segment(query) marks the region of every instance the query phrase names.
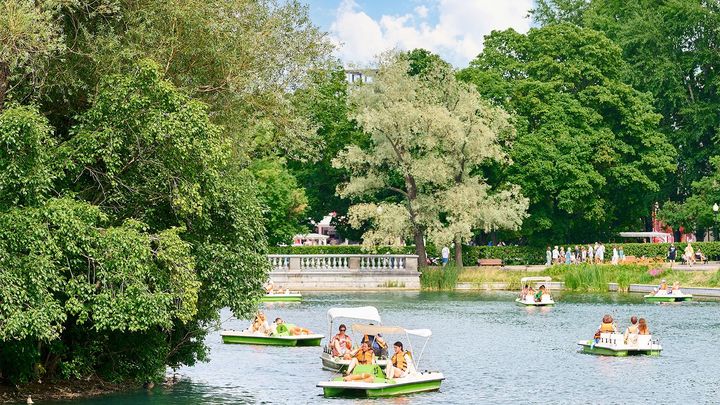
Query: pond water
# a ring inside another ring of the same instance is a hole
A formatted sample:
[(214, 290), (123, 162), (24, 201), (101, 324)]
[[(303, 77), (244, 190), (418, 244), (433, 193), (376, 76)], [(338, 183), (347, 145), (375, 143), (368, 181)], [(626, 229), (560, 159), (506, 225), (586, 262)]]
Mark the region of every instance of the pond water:
[[(302, 304), (262, 304), (270, 320), (277, 316), (327, 335), (326, 311), (333, 306), (377, 306), (385, 325), (397, 324), (410, 328), (430, 328), (434, 332), (419, 368), (443, 371), (446, 378), (439, 392), (418, 394), (392, 399), (370, 400), (325, 399), (315, 383), (331, 378), (333, 373), (321, 369), (319, 347), (297, 348), (269, 347), (223, 344), (217, 331), (207, 337), (211, 352), (210, 362), (179, 370), (179, 383), (171, 387), (70, 402), (74, 404), (174, 404), (269, 403), (299, 404), (308, 403), (388, 403), (394, 404), (547, 402), (562, 403), (681, 403), (720, 402), (720, 361), (716, 344), (720, 327), (720, 303), (711, 301), (676, 304), (644, 304), (640, 295), (614, 294), (557, 294), (558, 305), (551, 308), (525, 308), (514, 305), (514, 294), (507, 292), (478, 293), (377, 292), (373, 293), (330, 293), (306, 294)], [(661, 357), (637, 357), (617, 358), (578, 354), (576, 340), (591, 338), (605, 312), (612, 314), (624, 330), (632, 314), (648, 319), (651, 331), (664, 347)], [(248, 321), (230, 319), (223, 324), (226, 328), (243, 329)], [(222, 311), (222, 319), (232, 318), (228, 311)]]

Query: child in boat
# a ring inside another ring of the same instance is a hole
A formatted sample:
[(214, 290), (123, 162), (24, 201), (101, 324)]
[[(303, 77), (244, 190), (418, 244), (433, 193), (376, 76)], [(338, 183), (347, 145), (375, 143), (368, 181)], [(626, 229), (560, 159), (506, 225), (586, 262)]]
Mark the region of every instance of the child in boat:
[(650, 335), (650, 332), (645, 319), (644, 318), (640, 318), (638, 322), (638, 334), (641, 335)]
[(595, 334), (595, 341), (599, 341), (601, 333), (610, 333), (617, 332), (617, 328), (613, 321), (612, 315), (606, 314), (602, 319), (602, 321), (598, 329)]
[(393, 347), (394, 353), (387, 365), (386, 370), (386, 376), (389, 378), (403, 378), (415, 372), (414, 365), (410, 352), (404, 351), (403, 344), (399, 341), (395, 342)]
[(637, 344), (637, 337), (639, 333), (638, 320), (637, 316), (632, 316), (630, 320), (631, 324), (626, 330), (624, 334), (624, 340), (626, 344)]
[(656, 291), (655, 295), (667, 295), (668, 291), (668, 285), (665, 279), (662, 279), (660, 284), (657, 289), (657, 293)]
[(271, 329), (267, 321), (265, 314), (262, 312), (258, 312), (255, 317), (249, 329), (249, 331), (255, 334), (264, 335), (268, 335), (271, 333)]
[[(346, 377), (351, 377), (350, 375), (355, 366), (359, 364), (366, 365), (375, 363), (375, 356), (374, 351), (370, 347), (367, 341), (363, 341), (358, 349), (351, 353), (352, 358), (349, 364), (346, 373), (349, 375)], [(345, 381), (350, 381), (351, 380), (346, 379)], [(353, 379), (359, 379), (358, 377)]]
[(349, 353), (349, 352), (352, 347), (352, 340), (350, 336), (346, 334), (346, 325), (342, 323), (339, 327), (339, 332), (331, 339), (330, 343), (330, 347), (332, 355), (336, 357), (342, 357)]

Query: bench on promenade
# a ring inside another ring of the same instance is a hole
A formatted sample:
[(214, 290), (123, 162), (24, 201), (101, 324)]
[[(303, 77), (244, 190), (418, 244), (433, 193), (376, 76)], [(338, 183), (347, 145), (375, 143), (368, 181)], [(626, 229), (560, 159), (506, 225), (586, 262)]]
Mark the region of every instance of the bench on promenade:
[(502, 259), (478, 259), (478, 266), (503, 266), (503, 262)]

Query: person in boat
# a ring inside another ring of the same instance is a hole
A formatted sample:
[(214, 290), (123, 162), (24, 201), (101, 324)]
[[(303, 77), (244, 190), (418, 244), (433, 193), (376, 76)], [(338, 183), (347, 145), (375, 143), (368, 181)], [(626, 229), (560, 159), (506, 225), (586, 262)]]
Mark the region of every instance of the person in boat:
[(266, 284), (265, 282), (264, 289), (266, 294), (273, 294), (274, 284), (271, 279)]
[(617, 328), (613, 321), (612, 315), (606, 314), (602, 319), (601, 323), (595, 335), (595, 341), (599, 340), (601, 333), (610, 333), (617, 332)]
[(541, 285), (539, 288), (538, 292), (534, 295), (535, 302), (541, 302), (543, 301), (543, 297), (548, 296), (546, 297), (550, 298), (550, 294), (547, 291), (545, 286)]
[(675, 281), (673, 284), (671, 291), (672, 294), (677, 295), (682, 295), (682, 293), (680, 289), (680, 283), (679, 281)]
[(346, 324), (340, 324), (337, 335), (334, 335), (330, 342), (330, 347), (332, 355), (336, 357), (343, 357), (351, 351), (352, 347), (352, 340), (350, 336), (346, 334)]
[(527, 284), (525, 284), (525, 285), (521, 291), (520, 296), (520, 300), (523, 301), (524, 301), (528, 293), (529, 289), (529, 285)]
[(387, 365), (386, 370), (386, 376), (389, 378), (403, 378), (415, 372), (414, 365), (410, 351), (404, 351), (403, 345), (400, 341), (396, 341), (393, 346), (394, 353)]
[(633, 344), (637, 343), (637, 337), (639, 333), (638, 319), (635, 315), (630, 318), (630, 326), (628, 326), (624, 334), (624, 340), (626, 344)]
[[(288, 329), (288, 333), (292, 336), (296, 336), (312, 334), (312, 332), (308, 329), (297, 326), (289, 326)], [(282, 324), (285, 324), (284, 320), (278, 317), (275, 320), (271, 328), (273, 334), (277, 334), (277, 327)]]
[(638, 321), (638, 334), (641, 335), (650, 335), (650, 332), (645, 319), (641, 317)]
[(372, 349), (377, 357), (387, 357), (388, 353), (388, 346), (381, 334), (375, 335), (364, 335), (362, 342), (368, 342), (368, 344)]
[(666, 295), (668, 290), (668, 285), (665, 279), (662, 279), (660, 285), (658, 286), (658, 290), (655, 295)]
[(364, 365), (375, 364), (375, 356), (374, 352), (370, 346), (367, 341), (363, 341), (360, 346), (354, 352), (350, 353), (351, 359), (346, 372), (350, 378), (352, 370), (359, 364)]
[(250, 332), (256, 334), (269, 335), (271, 332), (271, 328), (267, 321), (266, 317), (264, 313), (259, 311), (256, 315), (249, 329)]

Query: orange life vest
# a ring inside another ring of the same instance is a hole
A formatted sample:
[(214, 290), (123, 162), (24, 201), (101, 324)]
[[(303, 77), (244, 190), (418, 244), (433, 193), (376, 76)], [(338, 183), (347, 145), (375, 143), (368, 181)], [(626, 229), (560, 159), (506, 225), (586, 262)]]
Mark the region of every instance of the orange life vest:
[(358, 363), (364, 365), (368, 364), (372, 364), (372, 362), (374, 354), (373, 350), (370, 348), (368, 350), (364, 351), (361, 349), (359, 349), (355, 356), (358, 359)]
[(397, 353), (393, 355), (391, 359), (393, 366), (400, 369), (404, 371), (406, 371), (407, 367), (407, 363), (405, 360), (405, 354), (410, 352), (406, 352), (402, 351), (399, 353)]
[(602, 332), (614, 332), (614, 327), (612, 323), (601, 323), (600, 330)]

